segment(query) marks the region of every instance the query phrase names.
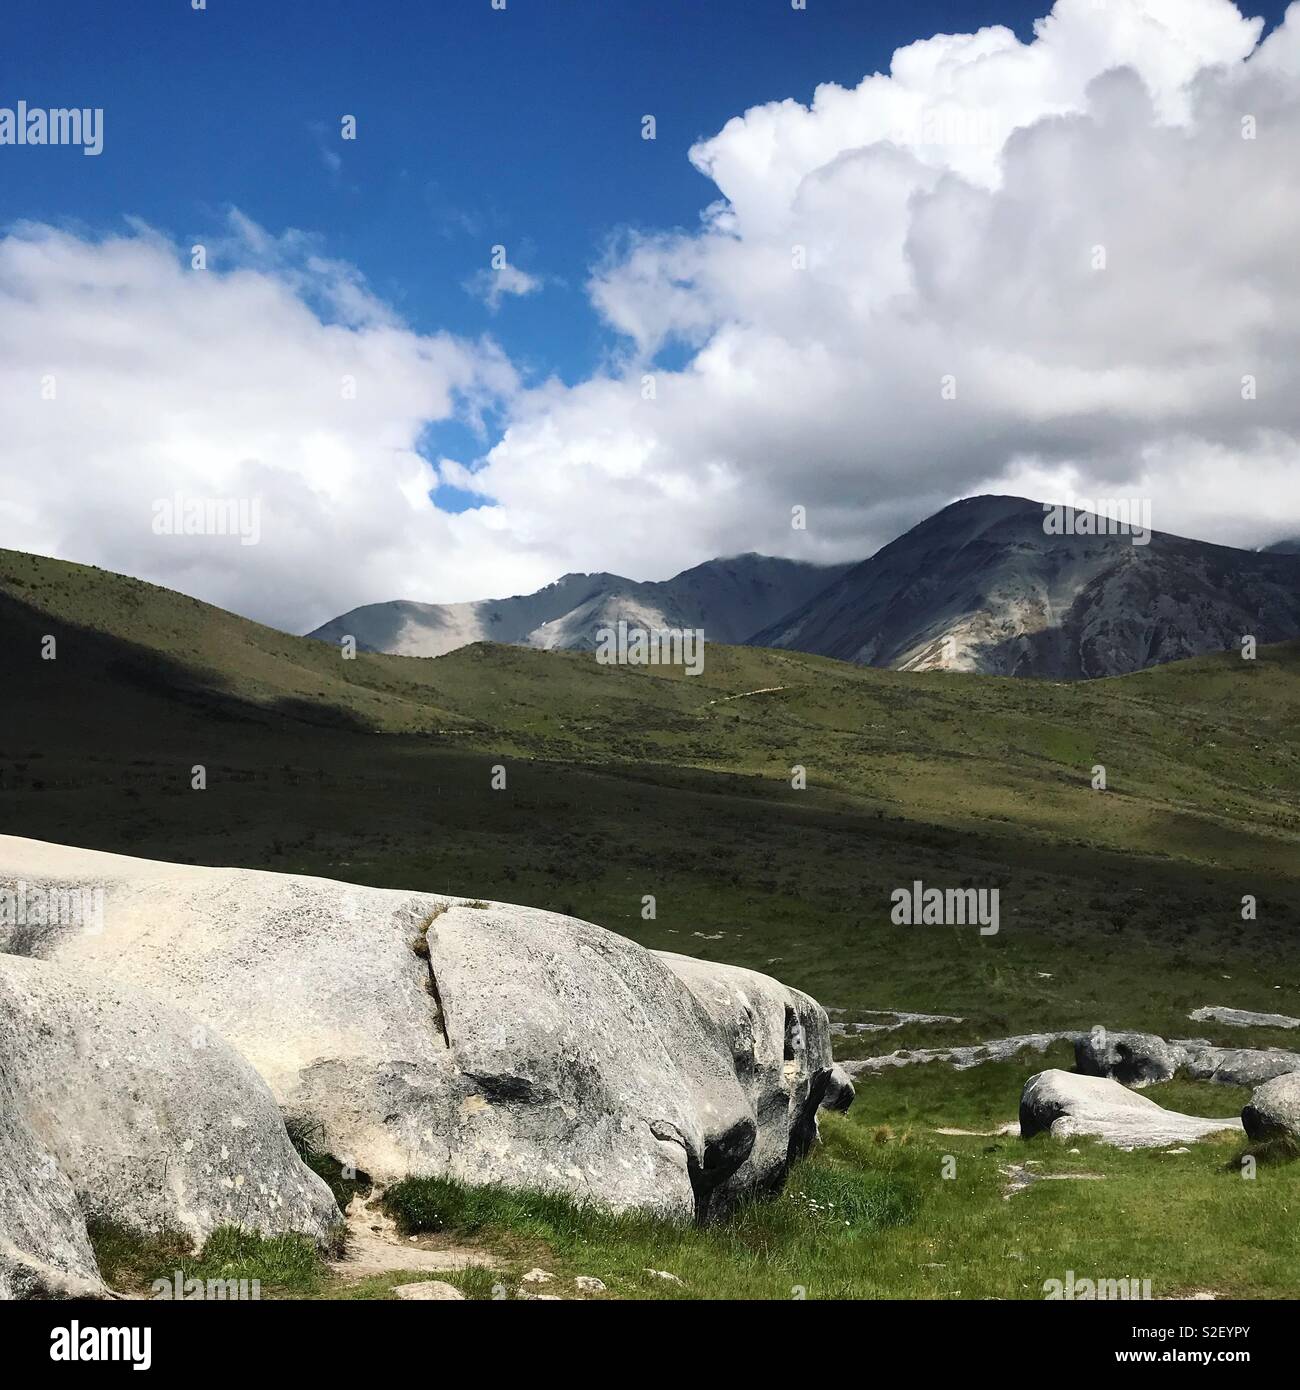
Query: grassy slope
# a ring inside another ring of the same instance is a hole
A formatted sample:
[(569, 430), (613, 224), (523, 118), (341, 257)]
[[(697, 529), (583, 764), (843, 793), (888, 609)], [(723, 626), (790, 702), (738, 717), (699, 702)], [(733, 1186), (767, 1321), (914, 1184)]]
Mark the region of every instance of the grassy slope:
[[(1188, 1009), (1208, 1002), (1300, 1013), (1300, 644), (1265, 649), (1254, 664), (1226, 654), (1086, 686), (874, 671), (789, 653), (710, 647), (704, 676), (598, 667), (590, 657), (478, 645), (437, 661), (366, 656), (345, 663), (332, 647), (274, 632), (149, 585), (77, 566), (0, 551), (0, 628), (9, 657), (0, 740), (0, 828), (153, 857), (264, 867), (533, 903), (575, 912), (651, 945), (763, 967), (847, 1011), (896, 1007), (962, 1014), (965, 1022), (844, 1041), (845, 1055), (1099, 1022), (1245, 1044), (1298, 1038), (1187, 1023)], [(639, 1265), (690, 1261), (692, 1293), (821, 1291), (1026, 1296), (1064, 1270), (1150, 1277), (1157, 1256), (1171, 1282), (1278, 1294), (1294, 1284), (1294, 1237), (1278, 1234), (1299, 1193), (1292, 1164), (1246, 1185), (1211, 1146), (1164, 1159), (1087, 1149), (1087, 1166), (1110, 1165), (1107, 1183), (1044, 1183), (1003, 1203), (997, 1164), (1021, 1156), (1014, 1143), (930, 1136), (936, 1123), (986, 1129), (1013, 1116), (1020, 1084), (1044, 1063), (1035, 1058), (965, 1074), (929, 1067), (864, 1082), (860, 1102), (788, 1197), (725, 1234), (546, 1226), (508, 1214), (493, 1237), (629, 1292), (645, 1292)], [(1001, 887), (1000, 935), (890, 924), (889, 890), (914, 879)], [(801, 1208), (816, 1185), (895, 1182), (918, 1198), (895, 1226), (860, 1231), (817, 1264), (824, 1213)], [(1232, 1113), (1241, 1100), (1219, 1087), (1203, 1100), (1204, 1113)], [(1205, 1242), (1183, 1248), (1168, 1204)], [(957, 1153), (960, 1180), (939, 1182), (938, 1159)], [(1260, 922), (1240, 921), (1241, 894), (1259, 896)], [(190, 766), (208, 766), (208, 791), (190, 791)], [(59, 637), (57, 662), (38, 659), (44, 633)], [(1088, 785), (1095, 762), (1108, 767), (1109, 792)], [(508, 790), (490, 790), (490, 767), (507, 765)], [(790, 789), (793, 765), (807, 767), (808, 790)], [(641, 920), (642, 894), (656, 895), (657, 919)], [(1018, 1249), (1047, 1272), (1012, 1270)], [(1049, 1145), (1043, 1161), (1079, 1162)]]
[[(1215, 863), (1239, 856), (1250, 862), (1254, 843), (1274, 832), (1293, 844), (1300, 833), (1300, 730), (1295, 717), (1300, 643), (1267, 649), (1255, 663), (1224, 654), (1119, 679), (1073, 684), (881, 671), (806, 656), (747, 648), (711, 647), (704, 675), (692, 679), (673, 669), (599, 668), (589, 656), (477, 645), (438, 661), (362, 655), (349, 662), (325, 643), (290, 637), (161, 588), (87, 567), (0, 550), (0, 594), (36, 611), (74, 643), (84, 627), (108, 634), (146, 660), (160, 656), (182, 668), (193, 687), (255, 707), (387, 732), (428, 734), (451, 727), (483, 731), (468, 746), (573, 762), (666, 764), (785, 779), (796, 760), (808, 767), (810, 783), (948, 822), (1000, 820), (1054, 835), (1084, 833), (1115, 845), (1159, 850)], [(1109, 768), (1109, 797), (1082, 796), (1097, 761)]]

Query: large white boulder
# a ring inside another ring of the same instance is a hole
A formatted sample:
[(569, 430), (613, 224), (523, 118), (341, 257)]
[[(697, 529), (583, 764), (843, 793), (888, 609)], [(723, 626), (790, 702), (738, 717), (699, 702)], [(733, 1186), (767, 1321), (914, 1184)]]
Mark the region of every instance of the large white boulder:
[(201, 1244), (216, 1226), (235, 1225), (266, 1234), (298, 1231), (323, 1244), (342, 1222), (329, 1187), (303, 1164), (290, 1142), (280, 1111), (266, 1085), (243, 1059), (202, 1025), (131, 986), (44, 961), (0, 954), (0, 1297), (94, 1293), (102, 1288), (87, 1236), (86, 1221), (100, 1217), (140, 1231), (182, 1231)]
[(678, 1216), (707, 1215), (715, 1194), (772, 1188), (814, 1132), (819, 1101), (847, 1104), (852, 1089), (832, 1063), (828, 1021), (815, 1001), (764, 976), (662, 957), (590, 923), (524, 907), (353, 885), (302, 876), (166, 864), (0, 836), (0, 884), (103, 891), (102, 924), (0, 927), (0, 949), (45, 957), (143, 988), (185, 1009), (231, 1043), (263, 1076), (288, 1116), (313, 1125), (324, 1148), (382, 1183), (417, 1173), (564, 1191), (616, 1209), (643, 1207)]
[(1024, 1088), (1020, 1105), (1020, 1130), (1023, 1138), (1045, 1131), (1058, 1138), (1088, 1135), (1121, 1147), (1153, 1147), (1198, 1140), (1218, 1131), (1242, 1129), (1240, 1118), (1206, 1119), (1170, 1111), (1110, 1078), (1080, 1075), (1052, 1068), (1031, 1077)]

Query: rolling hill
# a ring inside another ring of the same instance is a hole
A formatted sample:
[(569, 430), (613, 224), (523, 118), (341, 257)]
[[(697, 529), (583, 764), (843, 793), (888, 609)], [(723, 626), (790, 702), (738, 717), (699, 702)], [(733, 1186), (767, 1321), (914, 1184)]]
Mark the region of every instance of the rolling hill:
[[(317, 640), (287, 636), (165, 589), (90, 567), (0, 551), (0, 634), (12, 656), (5, 682), (3, 752), (10, 765), (69, 765), (62, 777), (72, 795), (97, 768), (110, 812), (95, 821), (91, 839), (135, 846), (130, 786), (142, 780), (137, 768), (237, 756), (256, 760), (255, 782), (272, 778), (282, 744), (322, 782), (353, 760), (432, 778), (446, 795), (455, 779), (426, 769), (513, 760), (546, 777), (598, 774), (657, 786), (670, 803), (680, 789), (736, 789), (777, 817), (815, 805), (974, 834), (1025, 837), (1026, 843), (1090, 844), (1120, 855), (1145, 854), (1223, 869), (1300, 874), (1300, 643), (1265, 648), (1254, 662), (1223, 653), (1111, 680), (1069, 684), (937, 672), (898, 673), (793, 652), (711, 646), (702, 676), (688, 677), (678, 668), (601, 666), (590, 654), (477, 643), (432, 662), (360, 652), (353, 661)], [(485, 827), (509, 818), (513, 799), (487, 799)], [(25, 817), (58, 803), (59, 797), (19, 797)], [(1089, 785), (1095, 764), (1108, 767), (1110, 792), (1100, 797)], [(260, 813), (235, 833), (257, 841)], [(791, 790), (795, 767), (805, 768), (807, 792)], [(46, 635), (56, 638), (56, 660), (41, 657)], [(458, 832), (473, 839), (473, 817)]]

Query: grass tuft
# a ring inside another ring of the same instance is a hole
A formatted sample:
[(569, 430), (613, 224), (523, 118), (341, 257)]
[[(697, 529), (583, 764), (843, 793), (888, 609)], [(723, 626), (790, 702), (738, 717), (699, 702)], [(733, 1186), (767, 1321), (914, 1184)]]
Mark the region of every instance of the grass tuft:
[(177, 1232), (141, 1233), (110, 1221), (88, 1222), (88, 1231), (101, 1275), (110, 1287), (125, 1293), (147, 1296), (154, 1281), (192, 1280), (257, 1280), (263, 1294), (301, 1297), (311, 1295), (323, 1285), (328, 1273), (312, 1240), (299, 1234), (264, 1236), (234, 1227), (219, 1227), (211, 1233), (201, 1252), (196, 1253), (188, 1236)]
[(373, 1183), (368, 1174), (357, 1170), (348, 1170), (343, 1163), (325, 1150), (322, 1130), (319, 1124), (300, 1117), (286, 1119), (286, 1129), (293, 1145), (305, 1165), (325, 1181), (329, 1187), (341, 1212), (345, 1211), (354, 1195), (369, 1195)]

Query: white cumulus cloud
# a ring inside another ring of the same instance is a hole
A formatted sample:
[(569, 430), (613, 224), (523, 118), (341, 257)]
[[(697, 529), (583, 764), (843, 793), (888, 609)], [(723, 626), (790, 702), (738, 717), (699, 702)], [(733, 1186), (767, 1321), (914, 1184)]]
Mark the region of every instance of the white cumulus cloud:
[[(514, 371), (493, 343), (413, 334), (371, 296), (354, 270), (316, 254), (312, 241), (297, 234), (277, 239), (235, 214), (227, 238), (208, 247), (209, 269), (192, 270), (190, 254), (137, 224), (132, 235), (93, 240), (43, 226), (18, 226), (0, 241), (0, 397), (5, 407), (4, 486), (0, 496), (0, 544), (138, 574), (273, 623), (296, 626), (322, 621), (366, 596), (419, 589), (459, 570), (471, 586), (493, 587), (492, 557), (427, 499), (438, 475), (416, 449), (430, 421), (473, 416), (486, 400), (504, 400), (518, 388)], [(232, 536), (155, 534), (155, 502), (181, 498), (258, 500), (259, 543), (245, 546)]]
[[(823, 85), (807, 107), (791, 99), (748, 110), (690, 153), (720, 192), (697, 233), (629, 235), (592, 275), (592, 300), (630, 346), (621, 370), (566, 390), (550, 386), (518, 400), (513, 422), (477, 479), (519, 525), (540, 534), (557, 494), (581, 496), (584, 513), (616, 520), (570, 543), (570, 565), (630, 566), (651, 550), (662, 573), (710, 554), (749, 547), (838, 560), (867, 553), (899, 528), (955, 497), (982, 490), (1152, 498), (1157, 526), (1232, 543), (1253, 544), (1300, 525), (1300, 355), (1296, 351), (1300, 282), (1300, 7), (1261, 45), (1262, 24), (1224, 0), (1060, 0), (1027, 44), (1002, 27), (923, 40), (895, 54), (890, 73), (870, 76), (852, 90)], [(656, 370), (655, 353), (673, 343), (690, 353), (684, 369)], [(808, 507), (809, 533), (790, 532), (791, 506)], [(654, 401), (642, 400), (645, 375), (654, 375)]]

